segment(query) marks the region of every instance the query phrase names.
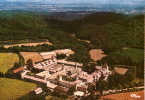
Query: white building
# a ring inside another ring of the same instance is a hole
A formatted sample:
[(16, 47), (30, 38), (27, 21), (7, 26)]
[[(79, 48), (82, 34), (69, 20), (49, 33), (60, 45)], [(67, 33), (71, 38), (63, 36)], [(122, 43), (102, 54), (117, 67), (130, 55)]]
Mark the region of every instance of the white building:
[(35, 94), (39, 94), (43, 92), (42, 88), (38, 88), (34, 90)]
[(47, 86), (52, 92), (57, 86), (57, 85), (52, 83), (48, 81), (47, 82)]
[(41, 52), (40, 55), (41, 55), (43, 59), (49, 59), (53, 57), (56, 57), (56, 53), (54, 52)]

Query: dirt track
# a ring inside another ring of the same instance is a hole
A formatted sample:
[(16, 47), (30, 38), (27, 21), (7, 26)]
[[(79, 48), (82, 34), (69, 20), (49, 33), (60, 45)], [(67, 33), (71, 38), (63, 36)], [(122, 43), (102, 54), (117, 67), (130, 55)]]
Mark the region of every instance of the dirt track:
[(7, 48), (15, 46), (20, 46), (18, 47), (25, 46), (35, 46), (45, 44), (52, 45), (52, 43), (48, 42), (40, 42), (36, 43), (28, 43), (16, 44), (8, 45), (4, 45), (4, 48)]

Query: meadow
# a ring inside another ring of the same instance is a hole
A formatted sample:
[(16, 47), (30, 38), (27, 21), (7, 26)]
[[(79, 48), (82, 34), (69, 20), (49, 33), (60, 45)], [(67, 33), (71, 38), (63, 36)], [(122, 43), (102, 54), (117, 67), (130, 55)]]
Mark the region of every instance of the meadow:
[(34, 89), (35, 89), (36, 85), (36, 84), (31, 83), (22, 81), (20, 80), (12, 79), (4, 78), (0, 78), (0, 99), (3, 100), (16, 100), (22, 96), (23, 96), (30, 92)]
[(19, 62), (19, 56), (15, 53), (0, 53), (0, 66), (1, 64), (0, 68), (0, 72), (4, 74), (10, 69), (14, 66), (14, 64)]

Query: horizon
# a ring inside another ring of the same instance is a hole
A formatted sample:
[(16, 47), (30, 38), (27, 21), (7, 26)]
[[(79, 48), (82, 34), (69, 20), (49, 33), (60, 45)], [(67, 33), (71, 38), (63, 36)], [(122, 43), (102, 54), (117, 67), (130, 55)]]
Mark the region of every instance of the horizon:
[(0, 11), (8, 11), (17, 10), (26, 11), (43, 12), (60, 12), (77, 11), (89, 11), (98, 12), (98, 11), (113, 12), (130, 14), (134, 13), (132, 14), (140, 13), (144, 13), (144, 11), (145, 1), (143, 0), (88, 0), (69, 0), (1, 0), (0, 3)]
[(76, 4), (85, 3), (88, 4), (86, 3), (91, 4), (116, 4), (123, 5), (121, 4), (134, 5), (144, 5), (145, 3), (145, 1), (143, 0), (1, 0), (1, 2), (41, 2), (46, 3), (61, 4), (69, 4), (73, 3)]

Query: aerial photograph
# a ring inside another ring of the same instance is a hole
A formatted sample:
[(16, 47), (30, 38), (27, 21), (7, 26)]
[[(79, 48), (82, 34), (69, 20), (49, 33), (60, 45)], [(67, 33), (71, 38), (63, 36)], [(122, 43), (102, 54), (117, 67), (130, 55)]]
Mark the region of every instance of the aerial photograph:
[(145, 0), (0, 0), (0, 100), (144, 100), (144, 56), (144, 37), (145, 27), (144, 23), (145, 5)]

